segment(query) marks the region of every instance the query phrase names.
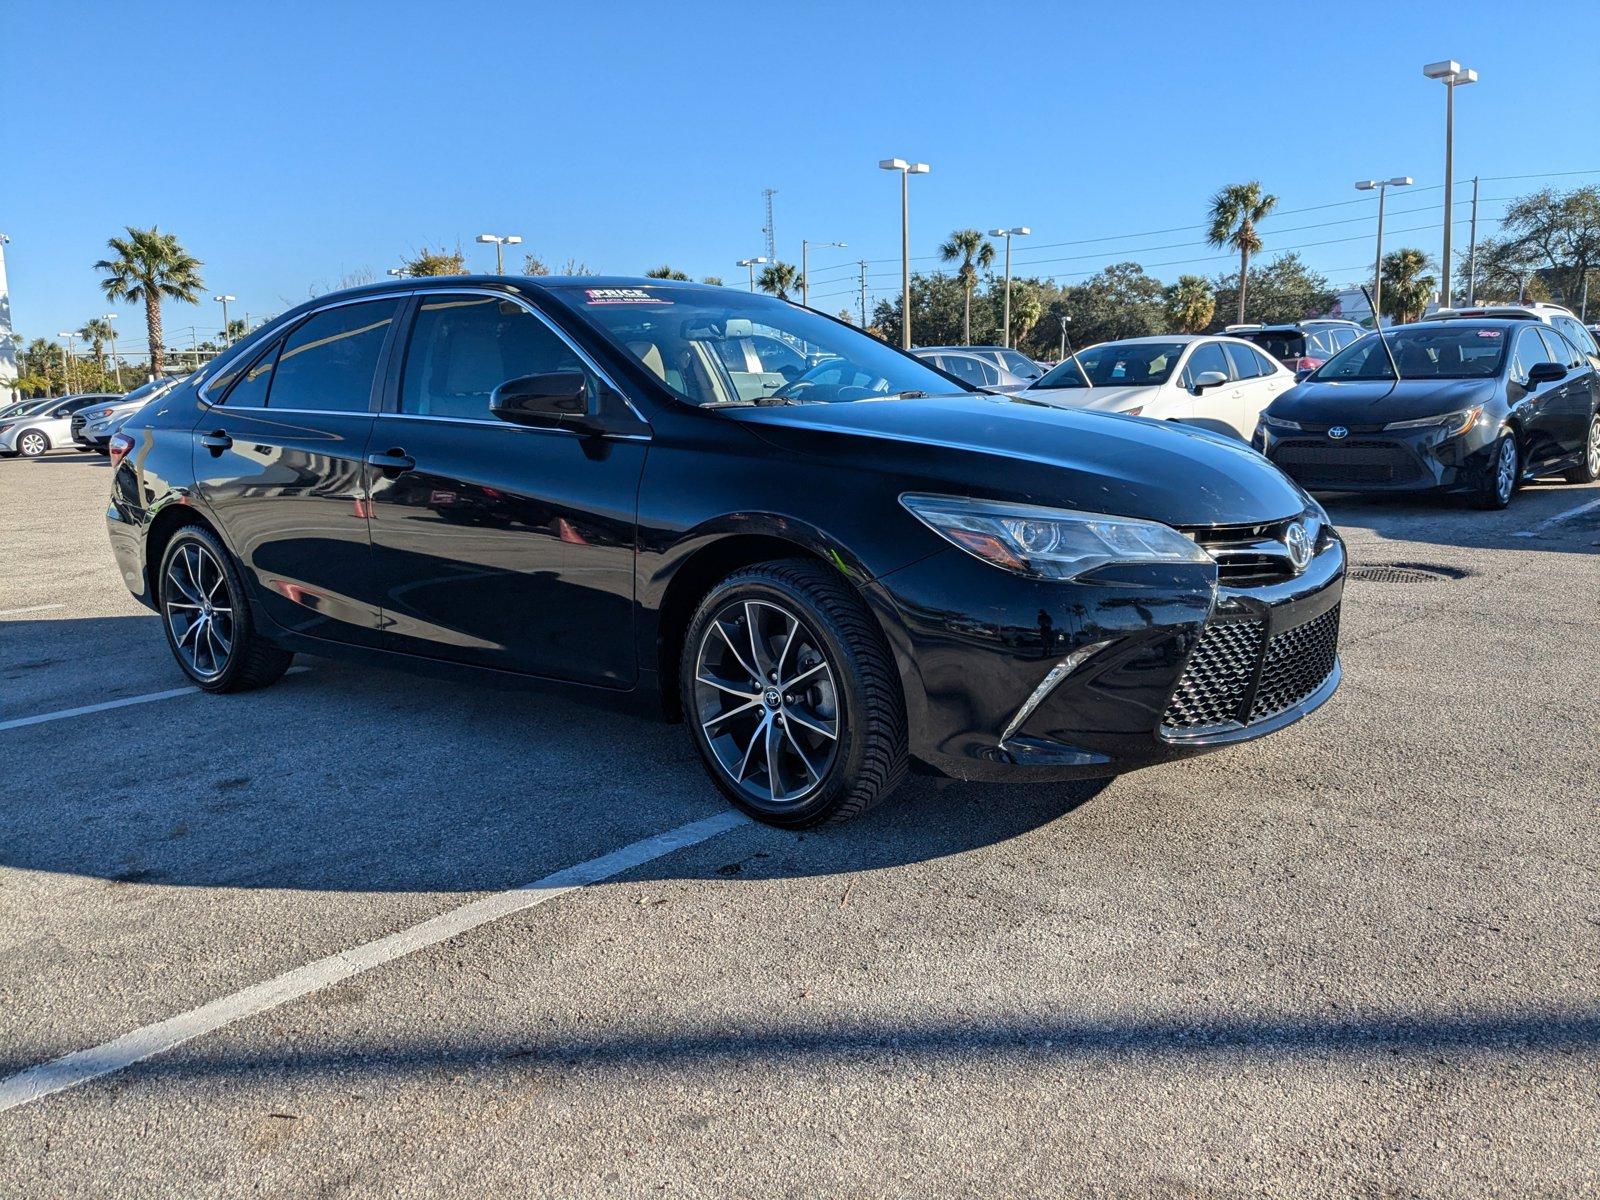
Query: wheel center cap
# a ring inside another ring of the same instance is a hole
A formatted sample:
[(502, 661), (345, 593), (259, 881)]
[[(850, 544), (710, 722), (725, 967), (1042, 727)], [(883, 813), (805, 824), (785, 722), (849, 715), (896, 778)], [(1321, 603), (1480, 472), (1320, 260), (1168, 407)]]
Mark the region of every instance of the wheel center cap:
[(777, 709), (781, 704), (781, 694), (776, 688), (768, 688), (763, 695), (763, 703), (769, 709)]

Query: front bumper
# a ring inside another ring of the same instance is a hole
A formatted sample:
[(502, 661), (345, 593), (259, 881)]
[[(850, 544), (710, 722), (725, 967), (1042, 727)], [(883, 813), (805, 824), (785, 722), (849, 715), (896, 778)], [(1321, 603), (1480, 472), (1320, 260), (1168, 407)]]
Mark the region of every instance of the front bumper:
[[(873, 581), (866, 591), (896, 655), (905, 692), (911, 755), (922, 769), (965, 780), (1065, 779), (1108, 775), (1264, 736), (1291, 724), (1326, 702), (1340, 683), (1335, 641), (1346, 561), (1342, 542), (1332, 532), (1302, 575), (1260, 587), (1219, 587), (1213, 565), (1119, 567), (1096, 572), (1092, 582), (1035, 582), (1007, 574), (953, 548)], [(1214, 678), (1204, 654), (1213, 625), (1249, 626), (1258, 640), (1242, 660), (1245, 678)], [(1185, 691), (1234, 688), (1197, 723), (1178, 704)], [(1293, 671), (1282, 666), (1283, 651), (1312, 635), (1317, 633), (1318, 664)], [(1052, 685), (1052, 669), (1069, 666)], [(1044, 689), (1031, 711), (1025, 705)]]
[(1351, 426), (1345, 438), (1331, 439), (1325, 426), (1308, 426), (1300, 431), (1276, 431), (1264, 426), (1258, 431), (1255, 448), (1304, 488), (1317, 491), (1405, 492), (1448, 491), (1477, 487), (1491, 467), (1492, 449), (1497, 432), (1479, 426), (1458, 437), (1442, 440), (1437, 429), (1384, 431), (1381, 426)]

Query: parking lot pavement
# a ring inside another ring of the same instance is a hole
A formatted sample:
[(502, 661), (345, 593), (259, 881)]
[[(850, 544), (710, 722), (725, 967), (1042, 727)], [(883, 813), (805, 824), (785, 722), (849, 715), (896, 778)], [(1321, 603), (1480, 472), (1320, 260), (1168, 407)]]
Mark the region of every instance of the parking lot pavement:
[[(1594, 667), (1600, 648), (1600, 488), (1534, 486), (1495, 515), (1432, 500), (1330, 502), (1358, 568), (1403, 565), (1429, 582), (1352, 581), (1344, 608), (1344, 687), (1322, 713), (1267, 741), (1101, 784), (1021, 788), (911, 784), (857, 823), (801, 836), (743, 824), (612, 873), (609, 853), (724, 811), (680, 729), (553, 695), (430, 680), (313, 660), (270, 690), (232, 698), (180, 695), (32, 724), (5, 723), (183, 688), (154, 617), (126, 597), (104, 541), (104, 460), (58, 456), (0, 463), (0, 988), (0, 1106), (18, 1072), (228, 1000), (237, 1018), (133, 1066), (0, 1112), (0, 1196), (517, 1192), (558, 1195), (1581, 1195), (1600, 1189), (1600, 909)], [(466, 906), (599, 858), (605, 878), (574, 892), (522, 892), (508, 915), (480, 922)], [(252, 1003), (277, 978), (310, 983), (281, 1004)], [(438, 916), (460, 931), (435, 942), (415, 931)], [(424, 944), (390, 955), (397, 932)]]

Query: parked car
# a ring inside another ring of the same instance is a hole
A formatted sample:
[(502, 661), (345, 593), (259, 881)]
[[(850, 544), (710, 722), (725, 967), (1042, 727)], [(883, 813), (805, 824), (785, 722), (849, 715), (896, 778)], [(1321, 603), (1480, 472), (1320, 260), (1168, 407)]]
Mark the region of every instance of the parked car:
[(1263, 408), (1296, 381), (1292, 373), (1253, 346), (1237, 339), (1199, 335), (1161, 335), (1097, 344), (1072, 355), (1018, 395), (1028, 401), (1062, 407), (1082, 408), (1187, 423), (1248, 442)]
[(997, 392), (1015, 392), (1027, 387), (1029, 381), (1020, 377), (988, 360), (967, 352), (954, 350), (918, 349), (912, 351), (914, 356), (976, 388)]
[(87, 406), (116, 397), (102, 394), (68, 396), (40, 402), (12, 416), (0, 419), (0, 455), (20, 455), (24, 457), (37, 457), (54, 449), (72, 446), (71, 423), (73, 414)]
[(1025, 381), (1037, 379), (1045, 373), (1046, 368), (1035, 360), (1013, 348), (994, 346), (977, 345), (973, 346), (945, 346), (925, 347), (912, 352), (920, 355), (924, 351), (939, 353), (960, 353), (974, 356)]
[[(770, 296), (656, 279), (475, 277), (409, 279), (337, 293), (286, 312), (132, 418), (114, 440), (109, 535), (126, 586), (154, 610), (181, 668), (205, 692), (233, 692), (273, 683), (298, 651), (473, 667), (654, 699), (684, 720), (709, 775), (733, 803), (765, 822), (796, 828), (853, 815), (893, 791), (909, 767), (962, 779), (1047, 780), (1113, 773), (1271, 734), (1320, 706), (1338, 686), (1337, 634), (1346, 553), (1318, 504), (1248, 447), (1187, 429), (976, 394), (854, 327)], [(756, 397), (740, 396), (718, 350), (726, 338), (792, 338), (826, 355), (805, 373)], [(441, 519), (455, 505), (471, 507), (470, 529)]]
[(72, 417), (70, 431), (73, 441), (82, 448), (106, 454), (110, 438), (126, 418), (143, 405), (171, 390), (180, 380), (176, 378), (163, 378), (149, 382), (106, 404), (87, 406)]
[(1573, 483), (1600, 479), (1600, 381), (1588, 356), (1551, 326), (1528, 319), (1453, 319), (1404, 325), (1387, 332), (1385, 340), (1371, 334), (1339, 354), (1266, 409), (1255, 442), (1262, 453), (1307, 488), (1334, 490), (1463, 492), (1479, 507), (1504, 508), (1523, 479), (1560, 474)]
[(1446, 308), (1438, 310), (1429, 317), (1433, 320), (1476, 320), (1488, 317), (1537, 320), (1558, 330), (1591, 359), (1596, 367), (1600, 369), (1600, 345), (1591, 331), (1568, 309), (1560, 305), (1544, 302), (1475, 306), (1463, 308)]
[(1228, 335), (1249, 341), (1275, 358), (1296, 375), (1301, 376), (1320, 366), (1339, 351), (1360, 338), (1367, 331), (1356, 322), (1326, 317), (1288, 324), (1228, 325), (1225, 331)]

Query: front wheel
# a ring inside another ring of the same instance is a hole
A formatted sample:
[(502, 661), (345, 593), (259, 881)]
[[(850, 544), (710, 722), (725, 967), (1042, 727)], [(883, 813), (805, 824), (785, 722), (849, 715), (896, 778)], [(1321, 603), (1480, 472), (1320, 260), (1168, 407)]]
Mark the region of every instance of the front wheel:
[(708, 772), (733, 803), (762, 822), (790, 829), (852, 818), (892, 793), (906, 774), (906, 720), (900, 683), (882, 633), (856, 593), (829, 568), (803, 560), (783, 560), (752, 566), (723, 579), (702, 601), (687, 631), (681, 665), (683, 711)]
[(1600, 413), (1592, 414), (1586, 433), (1583, 460), (1579, 465), (1564, 472), (1563, 477), (1566, 481), (1573, 483), (1592, 483), (1600, 479)]
[(168, 643), (181, 668), (202, 690), (219, 693), (238, 692), (266, 686), (283, 676), (294, 656), (256, 634), (240, 576), (223, 544), (209, 529), (189, 525), (174, 535), (163, 554), (158, 594)]
[(29, 429), (20, 434), (15, 442), (17, 453), (24, 457), (35, 458), (46, 453), (51, 448), (48, 438), (41, 430)]
[(1492, 448), (1488, 469), (1472, 498), (1474, 506), (1482, 509), (1497, 510), (1507, 508), (1520, 477), (1520, 456), (1514, 435), (1505, 431)]

